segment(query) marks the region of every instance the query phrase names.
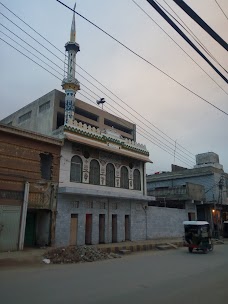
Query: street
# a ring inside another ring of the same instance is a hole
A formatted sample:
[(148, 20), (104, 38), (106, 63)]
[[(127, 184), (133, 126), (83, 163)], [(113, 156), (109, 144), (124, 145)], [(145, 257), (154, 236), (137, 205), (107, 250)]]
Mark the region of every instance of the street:
[(228, 244), (215, 246), (214, 252), (207, 254), (197, 253), (189, 254), (186, 248), (164, 251), (155, 251), (138, 253), (126, 256), (121, 259), (108, 260), (101, 262), (67, 265), (43, 265), (35, 268), (3, 269), (0, 273), (0, 297), (2, 304), (12, 304), (10, 303), (25, 304), (29, 303), (36, 304), (65, 304), (81, 303), (85, 304), (140, 303), (179, 304), (177, 303), (206, 304), (223, 304), (228, 303)]

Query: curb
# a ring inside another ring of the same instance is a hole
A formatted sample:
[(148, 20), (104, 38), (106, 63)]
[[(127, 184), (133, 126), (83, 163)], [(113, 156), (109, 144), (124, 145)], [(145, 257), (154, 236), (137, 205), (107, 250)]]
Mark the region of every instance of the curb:
[[(121, 250), (130, 250), (131, 252), (148, 251), (157, 249), (156, 247), (159, 245), (165, 245), (168, 243), (155, 243), (151, 244), (146, 244), (140, 245), (134, 244), (136, 245), (122, 246), (117, 246), (98, 248), (102, 251), (108, 253), (117, 253)], [(181, 241), (179, 242), (173, 242), (172, 244), (176, 246), (177, 247), (183, 247), (183, 242)]]

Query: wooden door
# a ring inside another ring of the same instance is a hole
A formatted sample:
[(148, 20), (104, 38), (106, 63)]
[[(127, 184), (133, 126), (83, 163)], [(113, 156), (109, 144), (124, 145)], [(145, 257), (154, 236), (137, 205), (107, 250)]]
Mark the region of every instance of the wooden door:
[(71, 214), (71, 218), (70, 231), (70, 245), (73, 246), (77, 245), (77, 238), (78, 222), (78, 215), (76, 214)]
[(105, 214), (100, 214), (99, 217), (99, 243), (105, 243)]
[(112, 215), (112, 243), (116, 243), (117, 241), (117, 215)]
[(85, 244), (90, 245), (92, 244), (92, 214), (86, 214), (86, 219), (85, 234)]
[(129, 241), (130, 239), (130, 220), (129, 215), (125, 215), (125, 241)]

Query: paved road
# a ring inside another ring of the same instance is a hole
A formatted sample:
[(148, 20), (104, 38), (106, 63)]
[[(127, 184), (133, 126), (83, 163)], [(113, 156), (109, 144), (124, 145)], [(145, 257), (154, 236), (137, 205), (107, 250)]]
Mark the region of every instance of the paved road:
[(118, 259), (92, 263), (69, 265), (45, 265), (39, 268), (14, 269), (4, 270), (0, 271), (0, 303), (5, 304), (11, 304), (15, 303), (20, 304), (66, 304), (107, 304), (118, 303), (145, 304), (149, 303), (160, 304), (177, 304), (181, 303), (190, 304), (228, 304), (228, 244), (216, 246), (214, 253), (204, 254), (190, 254), (184, 249), (165, 251), (140, 253)]

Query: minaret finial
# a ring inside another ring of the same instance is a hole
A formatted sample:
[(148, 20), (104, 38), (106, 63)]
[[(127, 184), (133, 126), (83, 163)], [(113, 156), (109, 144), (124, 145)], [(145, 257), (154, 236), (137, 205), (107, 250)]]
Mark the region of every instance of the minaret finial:
[[(73, 16), (71, 28), (70, 38), (70, 42), (76, 42), (76, 31), (75, 16), (75, 12), (74, 12), (73, 11)], [(76, 2), (75, 2), (74, 6), (73, 10), (74, 8), (74, 11), (75, 11), (76, 7)]]

